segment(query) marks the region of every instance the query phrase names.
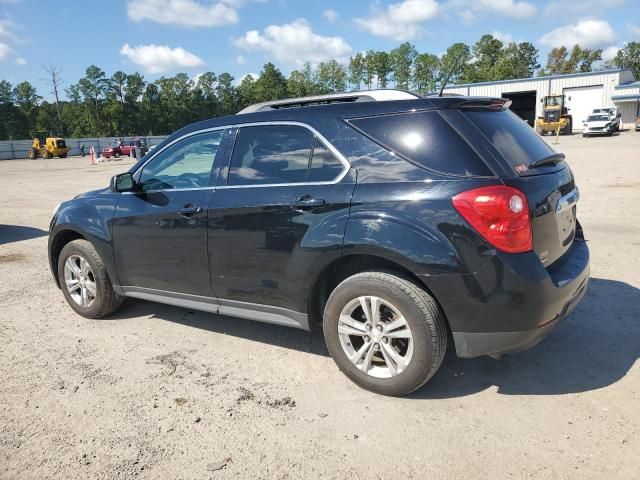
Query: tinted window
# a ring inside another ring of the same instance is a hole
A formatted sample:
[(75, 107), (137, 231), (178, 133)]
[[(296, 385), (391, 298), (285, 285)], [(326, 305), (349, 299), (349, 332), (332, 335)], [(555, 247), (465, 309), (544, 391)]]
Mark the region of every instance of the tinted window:
[(325, 145), (316, 137), (314, 145), (312, 159), (307, 179), (310, 182), (322, 182), (331, 181), (338, 177), (345, 167)]
[(467, 116), (493, 145), (505, 160), (511, 164), (517, 172), (526, 171), (525, 167), (538, 160), (555, 153), (551, 148), (532, 128), (519, 117), (509, 110), (502, 110), (498, 111), (470, 111), (464, 112)]
[(305, 128), (293, 125), (266, 125), (260, 126), (243, 127), (239, 129), (231, 161), (228, 180), (228, 185), (241, 185), (295, 183), (305, 182), (314, 138), (312, 133)]
[(449, 174), (488, 176), (492, 174), (482, 161), (462, 138), (455, 132), (437, 112), (416, 112), (372, 117), (353, 120), (349, 122), (389, 149), (400, 154), (413, 162), (433, 170)]
[(211, 173), (215, 157), (223, 135), (224, 130), (218, 130), (188, 137), (172, 145), (157, 155), (150, 163), (145, 166), (140, 179), (143, 190), (159, 190), (179, 188), (198, 188), (210, 186)]

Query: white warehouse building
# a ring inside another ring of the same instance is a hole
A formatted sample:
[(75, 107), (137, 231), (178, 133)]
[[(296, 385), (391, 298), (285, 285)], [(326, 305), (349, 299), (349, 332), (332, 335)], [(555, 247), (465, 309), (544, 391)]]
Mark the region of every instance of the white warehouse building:
[(573, 119), (573, 130), (582, 130), (582, 123), (594, 108), (615, 106), (622, 115), (620, 124), (624, 128), (633, 128), (636, 117), (640, 117), (640, 81), (636, 81), (630, 69), (602, 71), (572, 74), (457, 85), (446, 87), (444, 92), (464, 95), (508, 98), (512, 100), (511, 109), (534, 127), (536, 116), (542, 116), (542, 100), (544, 96), (564, 94), (569, 112)]

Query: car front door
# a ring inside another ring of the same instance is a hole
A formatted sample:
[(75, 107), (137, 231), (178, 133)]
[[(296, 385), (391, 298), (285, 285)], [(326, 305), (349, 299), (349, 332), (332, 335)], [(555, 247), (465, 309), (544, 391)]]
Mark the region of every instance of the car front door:
[(316, 132), (305, 126), (292, 124), (265, 124), (240, 127), (237, 132), (229, 167), (221, 170), (218, 183), (209, 205), (208, 236), (212, 284), (219, 298), (222, 314), (226, 309), (241, 317), (238, 312), (247, 309), (257, 311), (257, 315), (266, 321), (305, 327), (307, 289), (315, 268), (328, 263), (341, 255), (343, 235), (355, 182), (347, 161)]
[(212, 173), (215, 160), (222, 150), (220, 146), (226, 130), (220, 129), (198, 133), (184, 137), (160, 151), (136, 173), (136, 191), (124, 192), (118, 202), (113, 223), (113, 237), (115, 262), (120, 285), (130, 294), (142, 293), (148, 297), (152, 294), (165, 295), (176, 293), (210, 297), (216, 297), (211, 287), (207, 251), (207, 206), (213, 191)]

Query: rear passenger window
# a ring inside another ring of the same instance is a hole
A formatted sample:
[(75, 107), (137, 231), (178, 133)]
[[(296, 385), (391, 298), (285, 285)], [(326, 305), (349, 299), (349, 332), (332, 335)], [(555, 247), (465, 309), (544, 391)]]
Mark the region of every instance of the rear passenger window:
[(492, 176), (491, 171), (464, 140), (445, 121), (437, 111), (395, 114), (350, 120), (350, 123), (390, 150), (399, 154), (417, 164), (442, 173), (469, 176)]
[(305, 182), (314, 138), (313, 134), (304, 127), (292, 125), (266, 125), (243, 127), (239, 129), (231, 161), (228, 179), (228, 185), (246, 185), (269, 184), (300, 183)]
[(344, 169), (344, 165), (335, 156), (320, 140), (316, 138), (314, 144), (312, 160), (307, 180), (310, 182), (327, 182), (336, 179)]

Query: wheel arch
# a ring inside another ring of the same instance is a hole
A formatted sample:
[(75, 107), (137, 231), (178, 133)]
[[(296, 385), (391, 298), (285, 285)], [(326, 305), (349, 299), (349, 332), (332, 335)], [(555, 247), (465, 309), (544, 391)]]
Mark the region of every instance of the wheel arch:
[(57, 272), (58, 266), (57, 267), (60, 254), (65, 245), (75, 240), (82, 239), (87, 240), (86, 235), (72, 228), (65, 228), (58, 231), (52, 236), (50, 237), (49, 244), (49, 256), (50, 268), (57, 286), (60, 288), (60, 284)]
[(374, 255), (367, 253), (355, 253), (342, 256), (329, 264), (316, 276), (309, 288), (307, 311), (308, 311), (310, 325), (321, 325), (324, 307), (332, 291), (345, 279), (355, 274), (367, 271), (382, 271), (395, 274), (410, 281), (427, 292), (437, 304), (443, 316), (448, 331), (451, 331), (446, 315), (436, 296), (425, 282), (423, 277), (417, 277), (410, 269), (394, 260), (380, 255)]

